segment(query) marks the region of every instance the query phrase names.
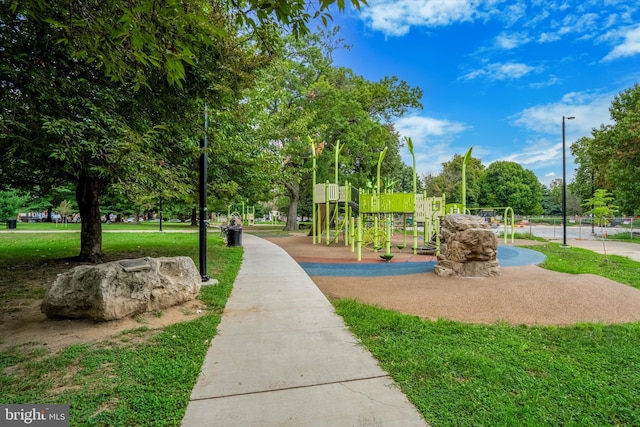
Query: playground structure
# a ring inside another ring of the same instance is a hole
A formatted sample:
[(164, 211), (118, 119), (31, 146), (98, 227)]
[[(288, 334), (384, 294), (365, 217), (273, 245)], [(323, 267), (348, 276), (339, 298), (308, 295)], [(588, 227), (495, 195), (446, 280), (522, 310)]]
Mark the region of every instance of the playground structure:
[[(341, 236), (345, 246), (351, 245), (351, 251), (357, 253), (357, 260), (361, 261), (363, 248), (375, 251), (385, 250), (380, 257), (388, 261), (393, 257), (392, 246), (396, 246), (400, 251), (407, 247), (408, 221), (411, 217), (412, 250), (414, 255), (421, 253), (439, 253), (440, 238), (439, 240), (440, 220), (448, 213), (472, 213), (466, 206), (466, 163), (471, 153), (471, 147), (464, 156), (462, 174), (462, 187), (463, 203), (446, 205), (445, 194), (438, 197), (427, 197), (426, 193), (417, 194), (417, 175), (415, 157), (411, 140), (407, 137), (406, 142), (413, 159), (413, 193), (396, 193), (388, 189), (383, 190), (380, 175), (380, 168), (386, 153), (386, 147), (380, 154), (378, 162), (376, 185), (369, 191), (354, 188), (347, 180), (342, 186), (338, 184), (338, 161), (341, 148), (337, 141), (335, 152), (335, 182), (316, 183), (316, 160), (321, 151), (317, 149), (315, 144), (310, 138), (313, 166), (313, 203), (312, 228), (313, 244), (322, 243), (323, 238), (327, 246), (338, 242)], [(511, 224), (511, 241), (513, 242), (514, 216), (512, 208), (493, 208), (492, 211), (503, 210), (505, 244), (508, 236), (507, 226)], [(402, 230), (402, 242), (393, 243), (394, 230)], [(421, 234), (423, 245), (419, 246), (419, 234)], [(419, 223), (423, 224), (420, 232)]]
[(246, 225), (255, 225), (255, 207), (247, 205), (243, 202), (235, 204), (230, 204), (226, 207), (228, 208), (226, 216), (224, 214), (218, 215), (215, 221), (224, 224), (228, 224), (232, 221), (240, 221), (241, 224)]
[[(476, 211), (479, 213), (474, 215), (476, 215), (484, 217), (486, 221), (490, 223), (493, 226), (500, 227), (502, 221), (504, 240), (505, 244), (507, 243), (510, 237), (512, 244), (514, 240), (515, 218), (513, 209), (510, 207), (496, 207), (494, 208), (466, 208), (467, 213), (471, 214)], [(511, 233), (508, 233), (510, 229)]]

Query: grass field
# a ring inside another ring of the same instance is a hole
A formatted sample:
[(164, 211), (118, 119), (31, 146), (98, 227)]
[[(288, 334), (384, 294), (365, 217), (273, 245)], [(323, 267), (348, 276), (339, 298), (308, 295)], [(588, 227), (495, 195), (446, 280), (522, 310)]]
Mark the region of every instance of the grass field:
[[(207, 306), (207, 314), (192, 321), (175, 324), (158, 331), (143, 326), (123, 332), (103, 342), (73, 345), (58, 353), (52, 353), (41, 343), (36, 342), (14, 347), (0, 354), (0, 403), (58, 403), (71, 405), (71, 425), (120, 426), (179, 426), (210, 343), (214, 335), (242, 259), (242, 248), (226, 248), (216, 233), (208, 238), (208, 273), (219, 280), (219, 285), (203, 287), (199, 297)], [(79, 235), (72, 233), (45, 233), (0, 233), (0, 299), (3, 311), (19, 309), (13, 302), (43, 297), (45, 284), (52, 282), (56, 274), (74, 265), (66, 259), (79, 252)], [(110, 260), (146, 256), (164, 256), (187, 255), (198, 261), (198, 235), (190, 233), (104, 233), (102, 245)]]
[[(511, 326), (506, 324), (481, 325), (460, 323), (444, 320), (432, 321), (362, 304), (352, 300), (337, 300), (334, 305), (351, 330), (398, 383), (409, 398), (432, 426), (640, 426), (640, 323), (617, 325), (585, 324), (562, 327)], [(609, 256), (609, 263), (601, 255), (577, 248), (560, 248), (559, 243), (530, 247), (548, 255), (544, 267), (557, 271), (598, 274), (635, 287), (640, 286), (640, 264), (623, 257)]]

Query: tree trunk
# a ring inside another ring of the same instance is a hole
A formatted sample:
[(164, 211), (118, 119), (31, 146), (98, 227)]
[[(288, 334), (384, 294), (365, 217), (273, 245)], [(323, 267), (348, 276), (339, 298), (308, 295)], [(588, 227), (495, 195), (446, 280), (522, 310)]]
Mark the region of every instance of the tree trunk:
[(104, 255), (102, 251), (102, 228), (99, 202), (99, 198), (104, 187), (104, 183), (96, 178), (83, 173), (80, 177), (76, 190), (76, 200), (78, 204), (81, 221), (81, 240), (79, 260), (83, 262), (92, 262), (96, 263), (100, 261)]
[(192, 208), (191, 217), (191, 226), (195, 227), (198, 226), (197, 215), (197, 210), (196, 208)]
[(289, 198), (289, 207), (287, 215), (287, 222), (284, 229), (286, 231), (294, 231), (298, 230), (297, 214), (299, 198), (300, 194), (300, 186), (299, 182), (290, 182), (284, 184)]

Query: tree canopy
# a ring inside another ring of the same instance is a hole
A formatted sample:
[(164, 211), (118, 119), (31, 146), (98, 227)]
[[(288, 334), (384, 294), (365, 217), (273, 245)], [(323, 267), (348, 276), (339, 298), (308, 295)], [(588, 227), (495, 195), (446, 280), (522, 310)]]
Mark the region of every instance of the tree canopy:
[[(428, 175), (424, 177), (427, 194), (435, 196), (446, 194), (446, 203), (462, 203), (462, 168), (464, 156), (456, 153), (450, 161), (442, 163), (442, 172), (438, 175)], [(479, 159), (472, 156), (467, 160), (466, 171), (466, 205), (469, 207), (480, 207), (479, 200), (481, 189), (481, 178), (484, 172), (485, 168)]]
[(575, 188), (583, 198), (591, 197), (594, 186), (611, 192), (615, 198), (622, 211), (631, 214), (640, 213), (640, 199), (638, 195), (638, 182), (640, 182), (640, 117), (640, 86), (636, 84), (615, 97), (609, 110), (614, 124), (608, 125), (603, 125), (598, 129), (593, 129), (591, 137), (584, 137), (574, 143), (571, 147), (572, 153), (576, 156), (577, 170)]
[(340, 46), (336, 28), (332, 32), (313, 34), (298, 39), (291, 37), (284, 39), (282, 56), (262, 72), (256, 85), (247, 95), (247, 103), (252, 106), (255, 125), (263, 139), (270, 142), (275, 154), (280, 158), (281, 169), (277, 179), (284, 189), (289, 201), (288, 214), (288, 227), (295, 227), (299, 201), (303, 201), (310, 213), (312, 152), (309, 138), (317, 144), (317, 173), (319, 182), (335, 181), (335, 151), (340, 149), (338, 179), (342, 185), (347, 178), (354, 187), (364, 187), (375, 177), (378, 155), (386, 146), (389, 152), (383, 168), (384, 176), (401, 177), (404, 169), (399, 155), (400, 142), (390, 120), (403, 114), (410, 107), (419, 107), (420, 89), (411, 87), (396, 77), (386, 77), (377, 82), (370, 82), (348, 69), (332, 66), (331, 55), (334, 49)]
[[(188, 194), (198, 150), (198, 141), (203, 135), (202, 118), (205, 102), (213, 112), (211, 121), (218, 131), (214, 135), (225, 135), (227, 119), (242, 100), (242, 90), (251, 85), (256, 71), (267, 64), (278, 41), (276, 23), (284, 24), (296, 35), (308, 33), (307, 23), (315, 16), (327, 19), (331, 0), (318, 1), (315, 12), (304, 2), (247, 0), (220, 2), (198, 0), (142, 1), (135, 4), (116, 0), (80, 2), (29, 0), (0, 3), (0, 51), (4, 54), (0, 69), (0, 128), (3, 146), (0, 168), (3, 180), (17, 187), (32, 187), (36, 183), (45, 189), (69, 182), (76, 184), (76, 198), (82, 219), (80, 259), (96, 261), (102, 256), (100, 213), (100, 199), (108, 189), (118, 188), (131, 194), (162, 190), (162, 186), (170, 185), (174, 193)], [(230, 145), (230, 137), (218, 152), (221, 166), (235, 164), (237, 158), (248, 159), (247, 145)], [(233, 177), (242, 176), (243, 169), (237, 168)], [(351, 0), (356, 7), (365, 2)]]
[(542, 210), (542, 187), (534, 173), (523, 168), (518, 163), (506, 161), (497, 161), (488, 166), (483, 175), (481, 182), (481, 190), (479, 202), (482, 207), (511, 207), (516, 214), (529, 215), (541, 214)]

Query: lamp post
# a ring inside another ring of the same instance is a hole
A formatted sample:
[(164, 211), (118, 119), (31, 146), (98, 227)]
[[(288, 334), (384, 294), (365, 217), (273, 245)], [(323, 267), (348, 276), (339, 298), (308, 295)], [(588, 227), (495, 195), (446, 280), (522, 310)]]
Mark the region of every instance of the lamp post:
[(567, 221), (566, 198), (566, 168), (565, 129), (565, 120), (571, 120), (576, 118), (572, 116), (567, 117), (563, 116), (562, 119), (562, 150), (563, 172), (562, 202), (563, 228), (563, 247), (567, 247), (567, 233), (566, 229)]
[[(162, 232), (163, 230), (163, 204), (162, 189), (160, 189), (159, 198), (159, 231)], [(157, 160), (156, 164), (161, 168), (162, 168), (164, 164), (164, 160)]]
[[(594, 197), (594, 173), (592, 169), (591, 174), (591, 193), (592, 199), (591, 210), (593, 213), (594, 207), (593, 199)], [(592, 212), (591, 219), (592, 230), (591, 234), (593, 235), (595, 234), (594, 229), (594, 216)]]
[(207, 149), (208, 143), (207, 136), (208, 118), (207, 107), (205, 103), (204, 110), (204, 136), (200, 143), (199, 176), (199, 206), (200, 210), (199, 235), (199, 268), (201, 277), (203, 282), (207, 282), (210, 278), (207, 273), (207, 212), (206, 200), (207, 198)]

